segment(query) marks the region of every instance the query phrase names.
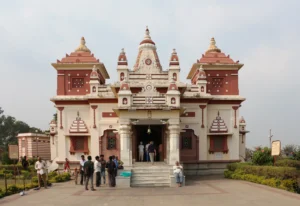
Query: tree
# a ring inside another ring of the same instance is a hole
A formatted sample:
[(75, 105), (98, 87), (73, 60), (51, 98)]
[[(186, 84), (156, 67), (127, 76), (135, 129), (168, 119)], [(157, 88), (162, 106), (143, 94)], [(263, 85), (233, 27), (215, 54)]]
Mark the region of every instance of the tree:
[(283, 151), (286, 156), (292, 156), (297, 150), (297, 146), (292, 144), (288, 144), (290, 145), (286, 145), (283, 147)]

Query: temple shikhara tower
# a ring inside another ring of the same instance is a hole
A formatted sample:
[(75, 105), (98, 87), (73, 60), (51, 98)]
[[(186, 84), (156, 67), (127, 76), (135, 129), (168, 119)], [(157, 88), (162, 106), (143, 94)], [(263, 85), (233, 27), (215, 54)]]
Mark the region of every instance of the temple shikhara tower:
[(244, 118), (240, 116), (241, 103), (246, 99), (239, 95), (239, 72), (243, 65), (239, 61), (235, 61), (218, 48), (214, 37), (208, 43), (208, 48), (202, 55), (199, 48), (199, 59), (190, 67), (187, 79), (191, 81), (188, 85), (180, 80), (180, 70), (189, 68), (180, 68), (180, 51), (170, 51), (169, 68), (162, 68), (157, 51), (157, 47), (147, 27), (144, 37), (138, 47), (137, 56), (133, 63), (133, 67), (129, 67), (126, 50), (121, 49), (118, 57), (116, 53), (116, 71), (109, 67), (111, 73), (117, 72), (117, 78), (114, 84), (107, 84), (106, 81), (110, 76), (103, 62), (91, 52), (86, 41), (82, 36), (79, 47), (52, 65), (57, 72), (57, 95), (51, 98), (57, 109), (57, 120), (50, 123), (51, 159), (61, 166), (67, 157), (73, 165), (78, 164), (82, 154), (94, 157), (103, 153), (106, 159), (112, 155), (118, 156), (124, 163), (124, 167), (131, 167), (138, 163), (138, 146), (141, 142), (145, 145), (152, 140), (157, 149), (156, 161), (163, 162), (167, 165), (172, 165), (177, 161), (182, 162), (187, 168), (191, 165), (205, 164), (206, 168), (213, 170), (215, 164), (223, 165), (230, 162), (241, 161), (245, 157), (246, 129), (246, 123)]

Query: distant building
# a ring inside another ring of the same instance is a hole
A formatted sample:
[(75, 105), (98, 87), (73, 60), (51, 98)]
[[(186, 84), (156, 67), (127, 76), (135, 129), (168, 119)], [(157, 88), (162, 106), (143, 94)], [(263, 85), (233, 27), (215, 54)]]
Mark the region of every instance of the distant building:
[[(216, 45), (215, 38), (211, 39), (209, 47), (191, 67), (188, 73), (189, 84), (180, 81), (180, 62), (175, 48), (171, 54), (167, 70), (163, 69), (158, 56), (156, 44), (151, 38), (147, 27), (144, 39), (139, 43), (138, 54), (132, 69), (129, 68), (125, 51), (122, 49), (116, 62), (117, 82), (108, 85), (105, 80), (110, 78), (107, 70), (103, 63), (92, 54), (83, 37), (79, 46), (75, 51), (51, 65), (57, 70), (57, 95), (51, 99), (57, 109), (57, 122), (53, 120), (50, 124), (51, 148), (52, 159), (61, 166), (67, 157), (74, 164), (79, 164), (81, 154), (96, 156), (103, 153), (106, 159), (111, 155), (117, 155), (124, 162), (124, 166), (131, 166), (138, 160), (138, 144), (142, 141), (144, 145), (151, 141), (157, 146), (162, 145), (161, 161), (171, 166), (178, 160), (184, 163), (193, 164), (203, 163), (210, 164), (236, 162), (245, 157), (246, 132), (246, 123), (244, 118), (240, 118), (239, 109), (245, 98), (239, 95), (239, 72), (243, 65), (221, 51)], [(110, 73), (115, 72), (113, 68), (109, 68)]]
[(19, 158), (22, 157), (27, 156), (27, 158), (31, 158), (42, 157), (42, 159), (47, 160), (51, 160), (50, 147), (50, 136), (44, 134), (30, 133), (21, 133), (16, 137), (18, 137), (19, 153)]

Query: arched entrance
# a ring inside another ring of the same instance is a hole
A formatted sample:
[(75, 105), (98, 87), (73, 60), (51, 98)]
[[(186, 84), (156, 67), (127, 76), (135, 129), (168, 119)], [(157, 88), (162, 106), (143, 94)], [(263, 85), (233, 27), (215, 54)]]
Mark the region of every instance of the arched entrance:
[(114, 130), (109, 129), (104, 131), (103, 136), (99, 137), (99, 153), (104, 155), (105, 159), (108, 159), (108, 157), (114, 155), (120, 157), (120, 139), (118, 133)]
[(199, 160), (199, 137), (194, 134), (194, 130), (190, 129), (184, 129), (184, 132), (181, 132), (180, 135), (180, 144), (179, 142), (180, 150), (180, 161), (195, 161)]

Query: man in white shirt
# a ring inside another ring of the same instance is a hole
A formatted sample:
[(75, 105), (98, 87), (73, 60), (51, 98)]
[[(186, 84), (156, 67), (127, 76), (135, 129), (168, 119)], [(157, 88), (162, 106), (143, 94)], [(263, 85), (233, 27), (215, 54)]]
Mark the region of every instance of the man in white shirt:
[(143, 162), (144, 151), (144, 147), (143, 142), (140, 142), (140, 145), (138, 146), (139, 154), (139, 161)]
[(148, 148), (150, 144), (150, 141), (147, 145), (146, 143), (145, 149), (146, 153), (146, 160), (148, 163), (149, 159), (149, 155)]
[(84, 164), (86, 161), (84, 155), (81, 155), (80, 166), (80, 171), (81, 177), (80, 184), (83, 185), (83, 181), (85, 181), (84, 168)]
[(43, 181), (45, 189), (47, 189), (46, 173), (46, 164), (42, 159), (41, 157), (38, 157), (38, 160), (35, 164), (35, 168), (37, 171), (38, 180), (39, 190), (41, 187), (41, 179), (43, 179)]
[(178, 187), (181, 187), (183, 180), (183, 168), (179, 163), (177, 160), (174, 167), (173, 165), (173, 173), (176, 179), (176, 183), (178, 184)]
[(101, 164), (99, 160), (99, 156), (97, 156), (95, 157), (94, 166), (96, 177), (96, 187), (99, 187), (100, 185), (100, 179), (101, 181), (100, 177), (101, 178), (100, 174), (101, 170)]

